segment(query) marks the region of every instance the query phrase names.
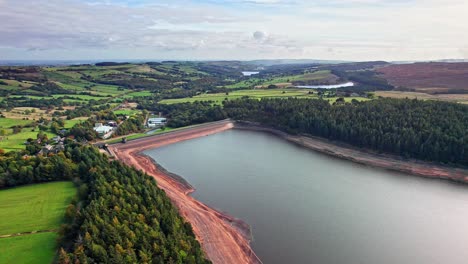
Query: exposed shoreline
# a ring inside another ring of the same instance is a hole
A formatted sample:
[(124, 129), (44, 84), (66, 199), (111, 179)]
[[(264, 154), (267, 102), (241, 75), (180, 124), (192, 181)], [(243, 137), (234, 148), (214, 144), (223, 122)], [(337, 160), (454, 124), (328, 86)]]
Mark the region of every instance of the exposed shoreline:
[(200, 242), (207, 257), (214, 263), (261, 263), (260, 259), (256, 256), (250, 246), (250, 227), (246, 223), (227, 214), (216, 210), (195, 199), (190, 195), (195, 189), (182, 177), (167, 171), (154, 160), (142, 153), (142, 151), (221, 132), (231, 129), (239, 129), (261, 131), (271, 133), (293, 143), (319, 152), (365, 165), (431, 178), (447, 179), (459, 182), (468, 183), (468, 170), (463, 168), (456, 168), (413, 160), (404, 160), (395, 156), (374, 153), (359, 149), (340, 143), (332, 142), (324, 139), (300, 135), (291, 135), (281, 131), (252, 123), (242, 123), (224, 120), (200, 125), (176, 131), (130, 141), (125, 144), (116, 144), (109, 146), (109, 150), (116, 158), (129, 165), (144, 171), (156, 179), (159, 187), (163, 189), (185, 219), (192, 224), (196, 237)]
[(309, 135), (292, 135), (273, 128), (267, 127), (253, 123), (243, 122), (235, 124), (235, 129), (253, 130), (271, 133), (284, 139), (290, 142), (312, 150), (342, 159), (348, 160), (360, 164), (377, 168), (400, 172), (422, 177), (444, 179), (464, 183), (468, 183), (468, 168), (453, 167), (412, 159), (404, 159), (395, 155), (385, 154), (381, 154), (363, 149), (359, 149), (341, 142), (333, 142), (326, 139), (314, 137)]
[(164, 168), (156, 165), (152, 159), (142, 153), (145, 150), (159, 147), (179, 142), (213, 134), (234, 128), (234, 123), (228, 120), (223, 121), (210, 123), (151, 137), (130, 141), (125, 144), (117, 144), (109, 146), (110, 152), (118, 159), (127, 164), (143, 171), (155, 178), (159, 187), (164, 190), (173, 203), (178, 208), (181, 215), (192, 225), (194, 232), (204, 251), (208, 258), (214, 263), (261, 263), (260, 259), (256, 256), (250, 246), (250, 227), (244, 222), (229, 215), (216, 210), (197, 200), (190, 195), (195, 189), (185, 181), (180, 181), (179, 177), (167, 172)]

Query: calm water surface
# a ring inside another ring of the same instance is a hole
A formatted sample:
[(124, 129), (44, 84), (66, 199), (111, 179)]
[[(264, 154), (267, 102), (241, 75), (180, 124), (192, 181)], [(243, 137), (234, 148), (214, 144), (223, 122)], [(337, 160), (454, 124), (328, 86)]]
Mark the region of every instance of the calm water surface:
[(243, 76), (250, 76), (255, 75), (260, 73), (257, 71), (244, 71), (242, 72)]
[(420, 178), (367, 167), (337, 159), (302, 148), (269, 134), (249, 131), (231, 130), (219, 134), (178, 143), (146, 152), (169, 170), (186, 178), (197, 190), (193, 196), (209, 205), (244, 220), (252, 226), (253, 238), (252, 247), (265, 263), (370, 264), (411, 263), (431, 264), (435, 263), (448, 264), (468, 263), (468, 186), (459, 185), (444, 181)]

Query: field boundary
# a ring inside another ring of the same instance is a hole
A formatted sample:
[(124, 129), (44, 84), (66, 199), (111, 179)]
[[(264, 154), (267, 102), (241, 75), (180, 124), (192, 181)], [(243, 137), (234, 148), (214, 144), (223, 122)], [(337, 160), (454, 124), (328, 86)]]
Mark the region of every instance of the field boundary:
[(31, 235), (41, 233), (54, 233), (60, 231), (57, 229), (50, 229), (48, 230), (43, 230), (33, 231), (17, 233), (2, 235), (0, 235), (0, 239), (5, 238), (15, 237), (22, 236)]

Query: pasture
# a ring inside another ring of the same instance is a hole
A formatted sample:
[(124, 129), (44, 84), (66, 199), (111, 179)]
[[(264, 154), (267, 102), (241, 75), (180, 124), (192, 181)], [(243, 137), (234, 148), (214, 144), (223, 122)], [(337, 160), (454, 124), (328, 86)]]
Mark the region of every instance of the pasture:
[(133, 92), (129, 93), (123, 97), (126, 98), (139, 97), (152, 96), (153, 94), (152, 92), (148, 91), (140, 91), (136, 92)]
[(232, 89), (239, 88), (252, 88), (256, 87), (261, 88), (265, 88), (270, 85), (276, 85), (283, 88), (292, 87), (294, 82), (301, 82), (306, 83), (310, 82), (315, 83), (325, 83), (323, 84), (331, 83), (335, 83), (338, 79), (338, 77), (334, 75), (328, 70), (319, 70), (321, 71), (310, 72), (302, 74), (294, 75), (288, 75), (262, 79), (257, 77), (251, 77), (245, 80), (226, 86), (226, 88)]
[(23, 264), (52, 263), (55, 255), (57, 233), (47, 232), (49, 233), (40, 233), (28, 235), (4, 238), (0, 238), (0, 264), (20, 263)]
[(37, 184), (18, 187), (0, 191), (0, 227), (0, 235), (4, 235), (43, 230), (53, 230), (58, 229), (63, 220), (65, 209), (75, 195), (76, 190), (72, 182), (53, 182), (51, 183)]
[[(24, 142), (28, 140), (27, 139), (31, 138), (36, 139), (38, 131), (40, 130), (36, 129), (34, 132), (32, 128), (23, 128), (21, 132), (16, 134), (10, 134), (12, 133), (11, 129), (4, 129), (7, 133), (7, 135), (3, 136), (0, 137), (0, 148), (6, 151), (22, 150), (26, 149), (25, 148)], [(50, 138), (54, 137), (56, 135), (52, 133), (47, 131), (43, 132)]]
[[(0, 191), (0, 236), (5, 236), (0, 238), (0, 264), (7, 263), (51, 263), (55, 256), (57, 235), (56, 231), (60, 226), (63, 221), (66, 208), (76, 194), (76, 190), (72, 182), (52, 182), (48, 183), (30, 185), (13, 188)], [(42, 231), (48, 231), (46, 232), (35, 233), (34, 231)], [(18, 233), (34, 232), (27, 234), (20, 234)], [(12, 234), (17, 236), (4, 237)]]
[(9, 128), (19, 125), (22, 126), (30, 124), (34, 121), (30, 120), (26, 120), (9, 118), (0, 118), (0, 129)]
[(114, 110), (113, 113), (116, 115), (120, 115), (131, 116), (139, 113), (142, 111), (137, 110), (127, 109), (122, 109), (118, 110)]
[(65, 129), (69, 129), (71, 128), (78, 123), (79, 123), (83, 122), (89, 118), (85, 117), (78, 117), (80, 118), (76, 118), (69, 120), (65, 120), (64, 123), (65, 123), (64, 126)]
[(323, 70), (321, 71), (317, 71), (309, 73), (305, 73), (300, 75), (294, 75), (278, 77), (272, 79), (265, 82), (264, 85), (267, 85), (281, 83), (290, 83), (300, 81), (300, 82), (317, 81), (322, 81), (325, 83), (327, 83), (331, 81), (336, 81), (338, 78), (329, 71), (327, 70)]
[(216, 104), (221, 104), (225, 99), (229, 100), (238, 99), (246, 96), (252, 98), (277, 98), (284, 97), (313, 98), (317, 98), (317, 94), (308, 94), (312, 90), (300, 89), (256, 89), (254, 90), (241, 90), (229, 92), (228, 94), (224, 93), (204, 94), (199, 95), (189, 98), (168, 99), (160, 101), (159, 103), (166, 104), (182, 103), (186, 102), (205, 101), (212, 101)]
[(464, 103), (468, 103), (468, 94), (430, 94), (419, 92), (413, 92), (393, 91), (376, 91), (375, 94), (377, 96), (395, 98), (402, 99), (406, 98), (410, 99), (429, 100), (436, 100), (452, 102)]

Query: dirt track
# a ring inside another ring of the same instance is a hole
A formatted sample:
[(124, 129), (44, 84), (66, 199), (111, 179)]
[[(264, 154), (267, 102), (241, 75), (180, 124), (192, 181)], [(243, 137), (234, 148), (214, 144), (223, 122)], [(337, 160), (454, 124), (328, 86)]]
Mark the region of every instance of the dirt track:
[(156, 178), (159, 187), (166, 191), (168, 196), (177, 207), (182, 216), (191, 223), (198, 240), (199, 240), (208, 258), (214, 263), (262, 263), (250, 247), (250, 230), (248, 225), (242, 221), (217, 211), (198, 201), (188, 195), (195, 190), (188, 185), (178, 181), (166, 174), (165, 170), (157, 168), (150, 158), (140, 153), (145, 149), (155, 148), (185, 140), (196, 138), (224, 131), (233, 128), (233, 123), (229, 121), (223, 121), (212, 123), (170, 133), (128, 142), (125, 144), (117, 144), (109, 147), (110, 151), (120, 160), (127, 164), (144, 171), (150, 175)]
[(359, 150), (343, 144), (338, 144), (322, 139), (303, 136), (293, 136), (280, 131), (250, 124), (239, 124), (227, 120), (211, 123), (169, 133), (132, 141), (125, 144), (117, 144), (109, 146), (109, 150), (117, 158), (125, 163), (143, 171), (156, 178), (159, 187), (163, 189), (178, 208), (182, 216), (192, 224), (195, 233), (209, 259), (214, 263), (262, 263), (249, 246), (250, 238), (250, 230), (247, 224), (226, 214), (217, 211), (198, 201), (189, 195), (194, 190), (188, 183), (178, 180), (162, 168), (158, 167), (150, 158), (140, 153), (145, 150), (213, 134), (234, 128), (269, 132), (281, 137), (293, 143), (324, 153), (337, 157), (347, 159), (358, 163), (407, 173), (427, 177), (448, 179), (468, 183), (468, 170), (460, 168), (454, 168), (413, 160), (404, 160), (394, 156), (385, 155)]

